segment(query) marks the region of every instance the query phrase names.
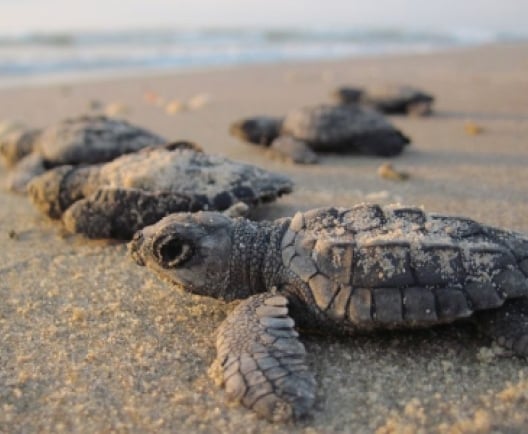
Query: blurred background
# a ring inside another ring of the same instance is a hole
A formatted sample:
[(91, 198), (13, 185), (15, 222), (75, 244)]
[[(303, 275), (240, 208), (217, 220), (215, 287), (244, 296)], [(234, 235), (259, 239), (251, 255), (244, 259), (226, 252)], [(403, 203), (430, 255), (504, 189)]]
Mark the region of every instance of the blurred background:
[(306, 60), (406, 52), (419, 53), (438, 49), (487, 43), (523, 40), (527, 38), (528, 0), (468, 0), (433, 2), (418, 0), (347, 1), (341, 0), (161, 0), (0, 0), (0, 84), (68, 76), (76, 77), (177, 68), (220, 67), (239, 64)]

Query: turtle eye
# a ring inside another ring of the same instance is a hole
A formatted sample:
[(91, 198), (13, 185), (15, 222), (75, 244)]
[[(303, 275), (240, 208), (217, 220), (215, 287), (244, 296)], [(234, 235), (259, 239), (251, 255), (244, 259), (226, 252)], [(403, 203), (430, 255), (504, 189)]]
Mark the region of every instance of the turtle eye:
[(191, 244), (187, 241), (179, 238), (169, 237), (160, 240), (155, 247), (155, 256), (162, 267), (167, 268), (175, 268), (185, 263), (191, 257), (193, 252)]

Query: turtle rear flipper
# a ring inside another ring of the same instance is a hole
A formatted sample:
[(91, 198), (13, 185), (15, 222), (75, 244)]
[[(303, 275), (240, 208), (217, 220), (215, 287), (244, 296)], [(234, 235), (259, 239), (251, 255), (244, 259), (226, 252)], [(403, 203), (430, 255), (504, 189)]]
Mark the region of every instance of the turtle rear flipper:
[(316, 382), (313, 375), (306, 364), (304, 346), (298, 339), (298, 334), (293, 328), (294, 322), (288, 314), (287, 299), (281, 295), (266, 293), (255, 295), (240, 303), (221, 325), (217, 335), (217, 358), (215, 363), (221, 370), (221, 381), (225, 387), (228, 398), (233, 401), (239, 401), (270, 421), (281, 421), (300, 417), (307, 413), (314, 403)]
[(496, 309), (477, 312), (475, 319), (480, 329), (487, 335), (493, 339), (501, 346), (512, 351), (518, 356), (528, 357), (528, 298), (508, 299), (501, 307)]

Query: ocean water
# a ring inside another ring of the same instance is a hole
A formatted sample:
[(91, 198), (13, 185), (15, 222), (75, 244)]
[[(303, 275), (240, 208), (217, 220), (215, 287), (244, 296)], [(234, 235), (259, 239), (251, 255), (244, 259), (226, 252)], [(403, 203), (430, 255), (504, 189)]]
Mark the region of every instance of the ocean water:
[(0, 84), (27, 81), (37, 79), (44, 80), (62, 76), (79, 77), (90, 75), (102, 76), (127, 71), (140, 72), (150, 70), (180, 69), (260, 63), (325, 59), (392, 53), (408, 53), (429, 52), (436, 49), (522, 39), (520, 35), (498, 34), (474, 31), (438, 32), (415, 32), (392, 29), (358, 30), (317, 29), (303, 30), (261, 30), (229, 29), (165, 30), (133, 30), (113, 32), (93, 32), (52, 34), (0, 35)]

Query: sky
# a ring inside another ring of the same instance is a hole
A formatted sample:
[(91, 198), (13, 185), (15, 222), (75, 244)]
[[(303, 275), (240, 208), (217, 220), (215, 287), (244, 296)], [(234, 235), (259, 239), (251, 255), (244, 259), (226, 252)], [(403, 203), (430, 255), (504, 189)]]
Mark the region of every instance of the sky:
[(0, 0), (0, 34), (36, 32), (59, 32), (77, 30), (115, 30), (131, 28), (182, 27), (283, 27), (314, 27), (399, 28), (415, 30), (467, 30), (498, 32), (527, 32), (528, 10), (528, 0), (349, 0), (39, 0)]

